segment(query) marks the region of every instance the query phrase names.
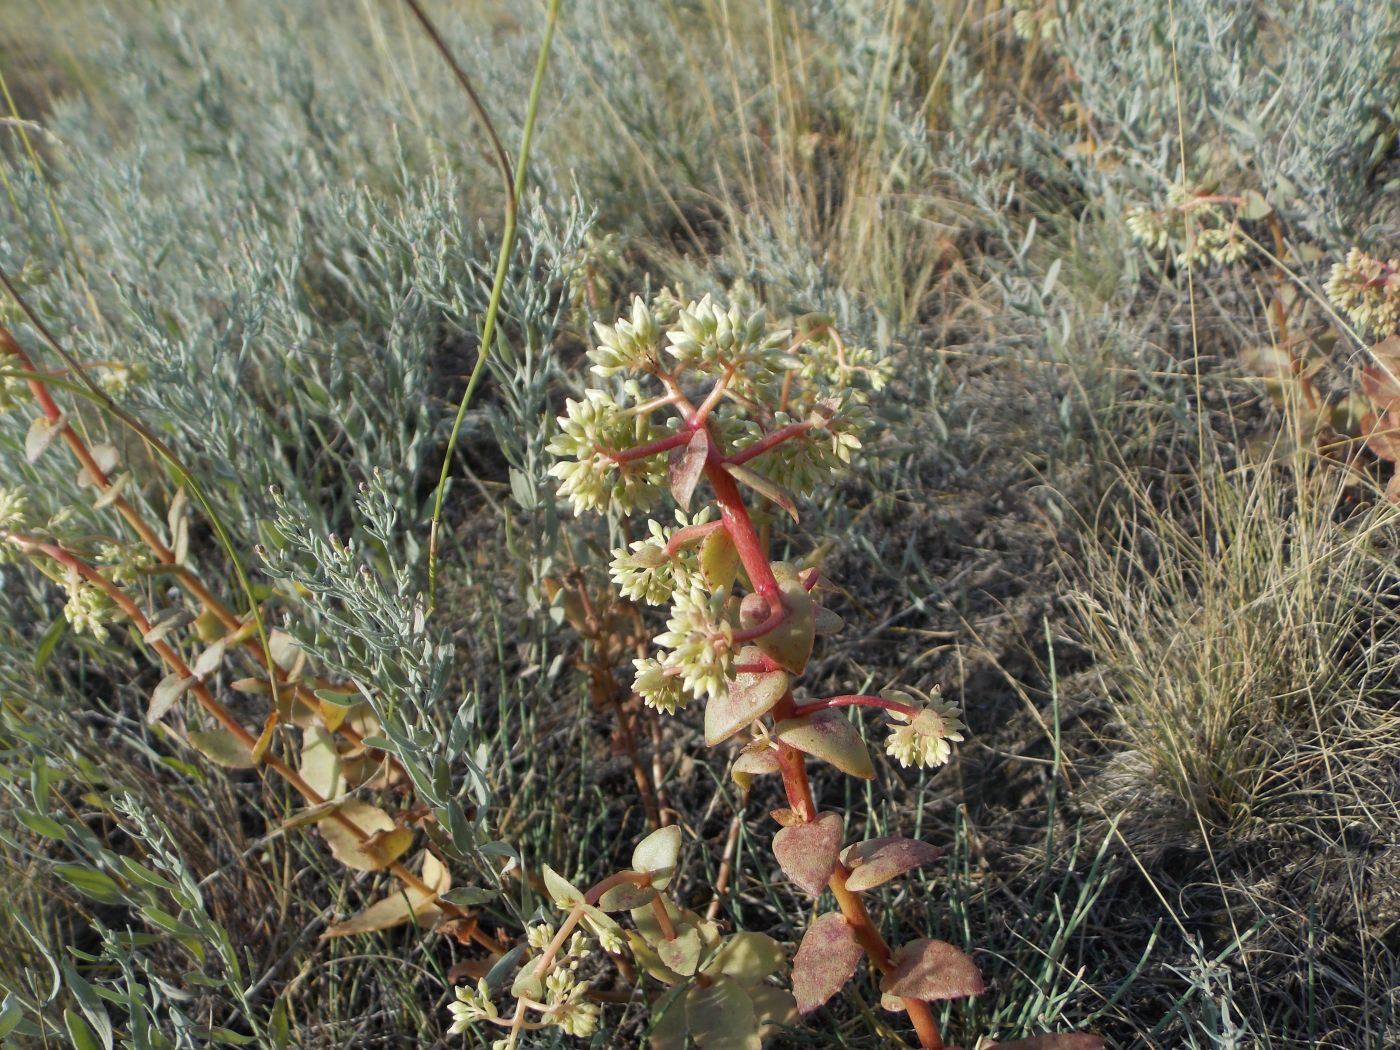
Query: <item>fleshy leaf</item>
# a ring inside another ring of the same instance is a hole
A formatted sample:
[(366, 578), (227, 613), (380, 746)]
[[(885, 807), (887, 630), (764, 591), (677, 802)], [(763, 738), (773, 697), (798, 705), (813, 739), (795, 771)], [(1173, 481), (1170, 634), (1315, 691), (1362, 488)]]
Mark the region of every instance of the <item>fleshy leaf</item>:
[(669, 940), (663, 940), (656, 945), (657, 954), (665, 966), (682, 976), (693, 976), (697, 969), (703, 945), (698, 931), (694, 926), (684, 925), (679, 928), (675, 937)]
[(331, 733), (319, 726), (311, 726), (303, 731), (303, 740), (298, 771), (309, 786), (325, 799), (331, 799), (345, 792), (346, 785), (335, 740)]
[(742, 788), (747, 789), (754, 776), (775, 774), (780, 771), (775, 750), (762, 741), (746, 747), (736, 760), (731, 772), (733, 778)]
[(681, 832), (678, 826), (670, 825), (651, 833), (636, 846), (632, 858), (632, 870), (649, 874), (654, 889), (664, 889), (670, 881), (678, 861), (681, 843)]
[(709, 699), (705, 708), (705, 745), (714, 747), (767, 713), (780, 702), (790, 686), (790, 677), (782, 671), (758, 673), (741, 673), (730, 683), (727, 692)]
[(719, 976), (707, 987), (693, 986), (685, 992), (686, 1024), (692, 1038), (700, 1047), (712, 1050), (761, 1050), (757, 1021), (752, 1002), (742, 988), (729, 977)]
[(792, 825), (779, 830), (773, 839), (773, 852), (785, 874), (800, 887), (814, 897), (820, 897), (836, 865), (844, 831), (842, 818), (837, 813), (824, 813), (813, 822)]
[(942, 856), (943, 850), (918, 840), (896, 837), (867, 840), (849, 847), (841, 859), (852, 870), (847, 879), (847, 888), (855, 892), (869, 890), (924, 864), (930, 863)]
[(191, 731), (188, 735), (189, 743), (213, 762), (227, 768), (251, 768), (256, 765), (251, 750), (242, 739), (227, 729), (217, 728), (206, 731)]
[(777, 1035), (779, 1026), (790, 1025), (796, 1020), (797, 1011), (794, 997), (786, 990), (767, 984), (758, 984), (744, 988), (753, 1006), (759, 1025), (759, 1036), (764, 1039)]
[(542, 875), (546, 890), (553, 904), (558, 908), (567, 909), (574, 907), (584, 902), (584, 894), (547, 865), (542, 865)]
[(61, 434), (65, 426), (63, 418), (51, 423), (46, 417), (36, 417), (32, 422), (26, 435), (24, 447), (26, 460), (30, 463), (36, 462)]
[[(793, 674), (802, 674), (811, 655), (815, 634), (814, 606), (811, 597), (797, 579), (780, 579), (779, 584), (786, 615), (776, 628), (753, 640), (758, 648), (781, 667)], [(759, 595), (747, 595), (741, 605), (741, 627), (747, 629), (759, 627), (768, 617), (768, 601)]]
[(187, 677), (176, 672), (165, 676), (154, 689), (151, 695), (146, 716), (147, 722), (153, 724), (161, 720), (196, 681), (193, 677)]
[(814, 605), (814, 626), (815, 634), (819, 636), (826, 636), (838, 633), (844, 628), (844, 621), (841, 616), (819, 605)]
[(980, 995), (985, 990), (982, 978), (972, 959), (950, 944), (932, 939), (918, 939), (901, 946), (893, 955), (894, 969), (882, 979), (880, 985), (882, 992), (901, 997), (926, 1001), (937, 1001)]
[(671, 492), (680, 508), (688, 513), (694, 491), (703, 473), (709, 450), (709, 439), (706, 430), (702, 427), (696, 430), (683, 450), (677, 449), (671, 454), (669, 472)]
[(450, 873), (442, 863), (430, 853), (425, 856), (421, 877), (435, 892), (430, 894), (415, 887), (406, 887), (372, 904), (355, 916), (329, 927), (320, 937), (324, 939), (385, 930), (415, 920), (421, 925), (431, 925), (442, 912), (435, 903), (437, 897), (447, 891), (451, 883)]
[(874, 779), (874, 768), (867, 749), (858, 729), (837, 710), (824, 710), (805, 716), (780, 722), (773, 730), (773, 736), (789, 746), (827, 762), (850, 775), (865, 779)]
[(838, 911), (819, 916), (807, 930), (794, 958), (792, 978), (792, 988), (799, 1014), (807, 1014), (818, 1008), (838, 992), (852, 977), (863, 953), (847, 920)]
[(656, 891), (650, 886), (640, 886), (629, 883), (624, 883), (613, 887), (602, 894), (598, 901), (598, 908), (605, 912), (613, 912), (628, 911), (648, 905)]
[(730, 936), (704, 967), (704, 972), (709, 975), (724, 974), (747, 986), (759, 984), (763, 979), (781, 970), (784, 961), (783, 950), (773, 938), (757, 933), (742, 931)]
[(701, 544), (699, 556), (700, 569), (709, 591), (714, 594), (720, 590), (732, 591), (741, 563), (737, 548), (727, 529), (720, 527), (709, 532)]
[(792, 518), (795, 524), (799, 521), (795, 500), (784, 488), (762, 474), (736, 464), (726, 464), (724, 469), (737, 480), (783, 508)]
[(217, 670), (222, 662), (226, 647), (226, 641), (221, 639), (215, 642), (202, 652), (191, 669), (194, 676), (201, 681)]

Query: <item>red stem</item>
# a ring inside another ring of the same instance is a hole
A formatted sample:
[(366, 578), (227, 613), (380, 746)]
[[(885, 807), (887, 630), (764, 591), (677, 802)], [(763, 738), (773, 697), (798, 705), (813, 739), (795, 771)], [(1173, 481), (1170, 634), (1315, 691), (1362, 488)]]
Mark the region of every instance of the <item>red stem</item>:
[(712, 458), (705, 464), (705, 472), (721, 507), (722, 521), (734, 542), (742, 563), (756, 592), (768, 599), (771, 607), (776, 602), (780, 604), (780, 590), (771, 568), (765, 548), (758, 535), (734, 480), (724, 469), (721, 460), (711, 444)]
[(918, 714), (917, 710), (909, 705), (871, 695), (844, 695), (798, 705), (798, 714), (841, 707), (860, 706), (875, 708), (896, 712), (912, 718)]
[(727, 463), (742, 464), (756, 457), (787, 440), (812, 428), (814, 424), (810, 420), (788, 425), (772, 432), (752, 445), (733, 453), (726, 458)]
[(688, 443), (693, 433), (687, 429), (679, 432), (646, 444), (619, 451), (608, 451), (604, 452), (615, 462), (622, 463), (642, 459)]

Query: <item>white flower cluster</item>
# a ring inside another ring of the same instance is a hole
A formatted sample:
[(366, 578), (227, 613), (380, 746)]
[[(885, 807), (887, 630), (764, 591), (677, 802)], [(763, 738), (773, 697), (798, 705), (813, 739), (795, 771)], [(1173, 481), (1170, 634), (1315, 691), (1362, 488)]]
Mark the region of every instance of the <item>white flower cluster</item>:
[(0, 529), (9, 529), (21, 524), (24, 519), (27, 509), (27, 499), (22, 490), (0, 487)]
[(1189, 241), (1187, 248), (1176, 255), (1177, 267), (1184, 268), (1203, 264), (1209, 261), (1221, 265), (1228, 265), (1244, 257), (1248, 248), (1240, 237), (1240, 231), (1237, 223), (1232, 222), (1224, 226), (1199, 229)]
[(606, 511), (611, 505), (626, 511), (649, 508), (664, 488), (664, 462), (658, 462), (657, 457), (619, 464), (611, 454), (651, 439), (651, 426), (644, 417), (629, 414), (608, 392), (592, 387), (581, 401), (566, 400), (566, 416), (559, 417), (560, 431), (546, 449), (561, 460), (550, 467), (550, 474), (561, 481), (559, 493), (571, 500), (575, 515), (589, 510)]
[(76, 633), (88, 632), (99, 642), (105, 641), (109, 635), (106, 625), (113, 611), (111, 602), (101, 590), (85, 582), (76, 571), (70, 571), (65, 581), (68, 597), (64, 610), (65, 617)]
[(1125, 223), (1133, 239), (1151, 251), (1158, 252), (1165, 252), (1169, 243), (1169, 231), (1160, 213), (1141, 206), (1137, 206), (1129, 209), (1124, 218)]
[(632, 688), (643, 700), (645, 704), (662, 713), (671, 714), (685, 707), (689, 697), (683, 687), (678, 668), (673, 674), (659, 661), (653, 658), (634, 659), (635, 676)]
[(698, 570), (698, 563), (693, 551), (687, 547), (668, 555), (666, 548), (672, 536), (682, 528), (707, 522), (712, 516), (711, 507), (703, 507), (693, 518), (680, 511), (676, 511), (677, 527), (668, 529), (655, 520), (647, 521), (650, 537), (630, 543), (630, 548), (614, 548), (610, 571), (622, 594), (629, 599), (645, 601), (653, 606), (668, 603), (677, 587), (688, 587)]
[(726, 310), (713, 302), (708, 295), (699, 301), (690, 303), (679, 311), (676, 326), (667, 331), (668, 351), (677, 364), (704, 372), (730, 366), (758, 366), (774, 372), (781, 371), (788, 363), (780, 354), (791, 335), (787, 329), (767, 331), (766, 315), (761, 309), (745, 317), (737, 305)]
[(455, 1001), (449, 1004), (449, 1011), (453, 1019), (447, 1034), (455, 1035), (463, 1032), (471, 1026), (484, 1020), (491, 1021), (499, 1019), (499, 1013), (492, 999), (486, 980), (482, 978), (477, 984), (475, 990), (470, 990), (465, 986), (458, 986), (455, 990)]
[(1129, 208), (1123, 219), (1134, 240), (1153, 252), (1166, 253), (1174, 241), (1184, 246), (1174, 257), (1175, 264), (1183, 269), (1208, 263), (1228, 265), (1242, 259), (1248, 250), (1237, 218), (1231, 218), (1214, 204), (1203, 204), (1193, 208), (1191, 222), (1186, 222), (1183, 209), (1192, 201), (1192, 195), (1179, 186), (1172, 186), (1168, 194), (1168, 210), (1155, 211), (1140, 206)]
[(1358, 328), (1385, 336), (1393, 333), (1400, 324), (1400, 258), (1383, 262), (1353, 247), (1344, 261), (1334, 265), (1324, 288), (1330, 300), (1340, 309), (1344, 311)]
[(903, 766), (920, 766), (932, 768), (946, 763), (951, 756), (950, 742), (962, 742), (964, 726), (959, 719), (960, 711), (956, 706), (935, 696), (926, 704), (920, 704), (904, 692), (892, 691), (882, 695), (887, 699), (913, 706), (918, 712), (912, 716), (897, 712), (888, 712), (895, 726), (886, 745), (886, 751)]
[(591, 372), (607, 379), (618, 373), (654, 372), (659, 366), (660, 325), (656, 316), (640, 297), (634, 297), (630, 319), (620, 319), (614, 327), (597, 322), (594, 327), (601, 344), (587, 354), (593, 364)]
[(141, 545), (104, 542), (98, 546), (97, 559), (104, 567), (109, 578), (119, 586), (125, 586), (135, 582), (148, 570), (156, 564), (155, 557), (149, 549)]
[(659, 663), (663, 671), (679, 676), (683, 690), (698, 699), (726, 696), (734, 664), (733, 628), (723, 615), (727, 596), (723, 591), (710, 595), (699, 582), (693, 582), (687, 589), (677, 590), (666, 631), (655, 638), (658, 647), (670, 650)]

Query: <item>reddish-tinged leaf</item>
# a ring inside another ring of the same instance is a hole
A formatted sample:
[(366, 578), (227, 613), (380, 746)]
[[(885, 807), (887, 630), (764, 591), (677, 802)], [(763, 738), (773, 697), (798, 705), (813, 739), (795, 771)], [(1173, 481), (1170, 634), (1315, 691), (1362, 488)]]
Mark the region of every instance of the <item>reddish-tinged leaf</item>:
[(676, 937), (670, 940), (663, 940), (656, 945), (657, 954), (665, 966), (681, 976), (691, 976), (695, 974), (703, 946), (699, 932), (695, 927), (686, 925), (681, 927)]
[(865, 779), (874, 779), (874, 768), (859, 730), (838, 711), (826, 710), (779, 722), (771, 734), (777, 739), (798, 750), (832, 764), (849, 775)]
[(982, 994), (984, 990), (983, 980), (973, 961), (952, 945), (937, 940), (919, 939), (901, 946), (893, 956), (894, 969), (881, 980), (881, 992), (905, 998), (932, 1001), (960, 998)]
[(944, 853), (941, 849), (920, 841), (897, 837), (868, 840), (849, 847), (841, 859), (852, 871), (847, 880), (847, 888), (856, 893), (874, 888), (914, 868), (938, 859)]
[(790, 808), (783, 807), (770, 811), (770, 816), (778, 823), (784, 827), (788, 827), (803, 823), (805, 822), (802, 816), (796, 811)]
[(1394, 371), (1394, 365), (1384, 368), (1368, 366), (1361, 369), (1361, 385), (1363, 393), (1383, 412), (1392, 410), (1400, 406), (1400, 374)]
[(1387, 414), (1379, 418), (1369, 412), (1360, 420), (1360, 430), (1372, 452), (1383, 460), (1394, 463), (1400, 462), (1400, 427), (1394, 414)]
[(812, 822), (783, 827), (776, 835), (773, 842), (773, 852), (785, 875), (813, 897), (819, 897), (830, 879), (838, 858), (844, 829), (841, 817), (835, 813), (824, 813)]
[(1103, 1050), (1104, 1042), (1100, 1037), (1085, 1033), (1064, 1033), (1039, 1036), (1016, 1040), (1009, 1042), (990, 1044), (997, 1050)]
[(602, 894), (597, 903), (598, 908), (605, 912), (629, 911), (649, 905), (656, 891), (650, 886), (639, 886), (629, 883), (623, 883), (608, 890)]
[(789, 689), (790, 676), (780, 671), (759, 674), (739, 673), (725, 693), (708, 701), (705, 710), (705, 744), (710, 747), (716, 746), (767, 713), (780, 702)]
[[(797, 578), (780, 579), (781, 596), (787, 614), (776, 628), (753, 640), (758, 648), (781, 667), (794, 674), (802, 673), (811, 654), (815, 635), (814, 602)], [(768, 619), (768, 601), (760, 595), (750, 593), (741, 604), (740, 627), (747, 629), (758, 628)]]
[(683, 450), (677, 449), (671, 454), (669, 466), (670, 487), (677, 504), (688, 513), (694, 491), (703, 473), (709, 450), (709, 441), (707, 431), (703, 428), (696, 430)]
[(727, 464), (723, 467), (736, 480), (755, 490), (763, 496), (782, 507), (792, 518), (795, 523), (799, 521), (795, 500), (784, 488), (762, 474), (737, 464)]
[(819, 916), (806, 931), (793, 961), (792, 988), (799, 1014), (807, 1014), (818, 1008), (839, 991), (852, 977), (863, 953), (848, 922), (838, 911)]

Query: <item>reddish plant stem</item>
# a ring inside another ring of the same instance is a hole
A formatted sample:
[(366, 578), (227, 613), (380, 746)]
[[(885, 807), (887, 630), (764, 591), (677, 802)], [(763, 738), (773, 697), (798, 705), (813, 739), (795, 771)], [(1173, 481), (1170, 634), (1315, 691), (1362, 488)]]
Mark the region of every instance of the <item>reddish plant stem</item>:
[(843, 695), (798, 705), (797, 710), (799, 714), (810, 712), (843, 707), (858, 706), (877, 708), (902, 714), (912, 718), (918, 714), (917, 710), (909, 705), (884, 699), (883, 697), (864, 695)]
[[(121, 589), (96, 570), (60, 546), (11, 533), (4, 538), (25, 554), (46, 556), (76, 573), (85, 581), (103, 591), (143, 635), (151, 631), (152, 625), (136, 603)], [(195, 677), (190, 667), (174, 649), (164, 641), (155, 641), (151, 646), (170, 670), (186, 679), (194, 679), (190, 689), (200, 706), (251, 753), (257, 744), (257, 739), (245, 729), (209, 690), (203, 680)], [(440, 909), (455, 918), (470, 919), (474, 914), (439, 898), (438, 892), (398, 862), (392, 862), (386, 868), (406, 885), (432, 898)], [(322, 804), (328, 800), (314, 789), (294, 770), (274, 754), (266, 753), (261, 762), (272, 769), (311, 806)], [(365, 843), (373, 836), (337, 809), (324, 818), (341, 826), (359, 843)], [(472, 937), (499, 955), (499, 946), (473, 924)]]
[[(877, 930), (860, 897), (848, 889), (845, 882), (850, 870), (838, 862), (828, 884), (857, 941), (875, 966), (885, 975), (894, 970), (890, 949)], [(806, 770), (803, 753), (779, 743), (778, 761), (790, 808), (810, 824), (817, 812)], [(941, 1050), (944, 1046), (937, 1024), (927, 1003), (917, 999), (903, 998), (902, 1002), (924, 1050)], [(798, 712), (790, 692), (772, 713), (776, 720)]]
[(770, 610), (775, 602), (780, 604), (780, 590), (768, 559), (766, 550), (760, 540), (735, 482), (724, 469), (715, 444), (711, 443), (712, 457), (705, 465), (705, 472), (721, 507), (721, 519), (734, 542), (742, 563), (756, 592), (762, 595), (770, 602)]
[(673, 556), (683, 547), (699, 541), (723, 525), (723, 521), (714, 521), (682, 527), (670, 538), (665, 547), (665, 552), (668, 557)]
[[(229, 632), (238, 632), (246, 626), (238, 616), (209, 590), (188, 568), (177, 563), (174, 552), (166, 546), (133, 505), (123, 497), (117, 496), (110, 504), (132, 528), (160, 562), (171, 568), (180, 585), (214, 615)], [(86, 443), (70, 424), (63, 422), (64, 417), (46, 386), (40, 379), (30, 378), (27, 384), (49, 423), (62, 425), (61, 435), (88, 474), (104, 493), (111, 489), (112, 482), (105, 472), (101, 470)], [(289, 675), (266, 653), (256, 637), (242, 639), (242, 645), (279, 683), (288, 684)], [(38, 373), (34, 362), (8, 329), (0, 325), (0, 349), (18, 359), (27, 372)], [(319, 700), (303, 685), (290, 685), (294, 697), (313, 711), (319, 712)], [(342, 724), (337, 731), (354, 746), (362, 746), (362, 736), (350, 726)]]
[(725, 461), (734, 464), (743, 464), (782, 443), (812, 428), (813, 424), (810, 420), (785, 426), (767, 435), (754, 444), (729, 455)]
[(618, 464), (643, 459), (688, 443), (693, 432), (688, 430), (681, 431), (642, 445), (618, 451), (606, 450), (605, 454)]

